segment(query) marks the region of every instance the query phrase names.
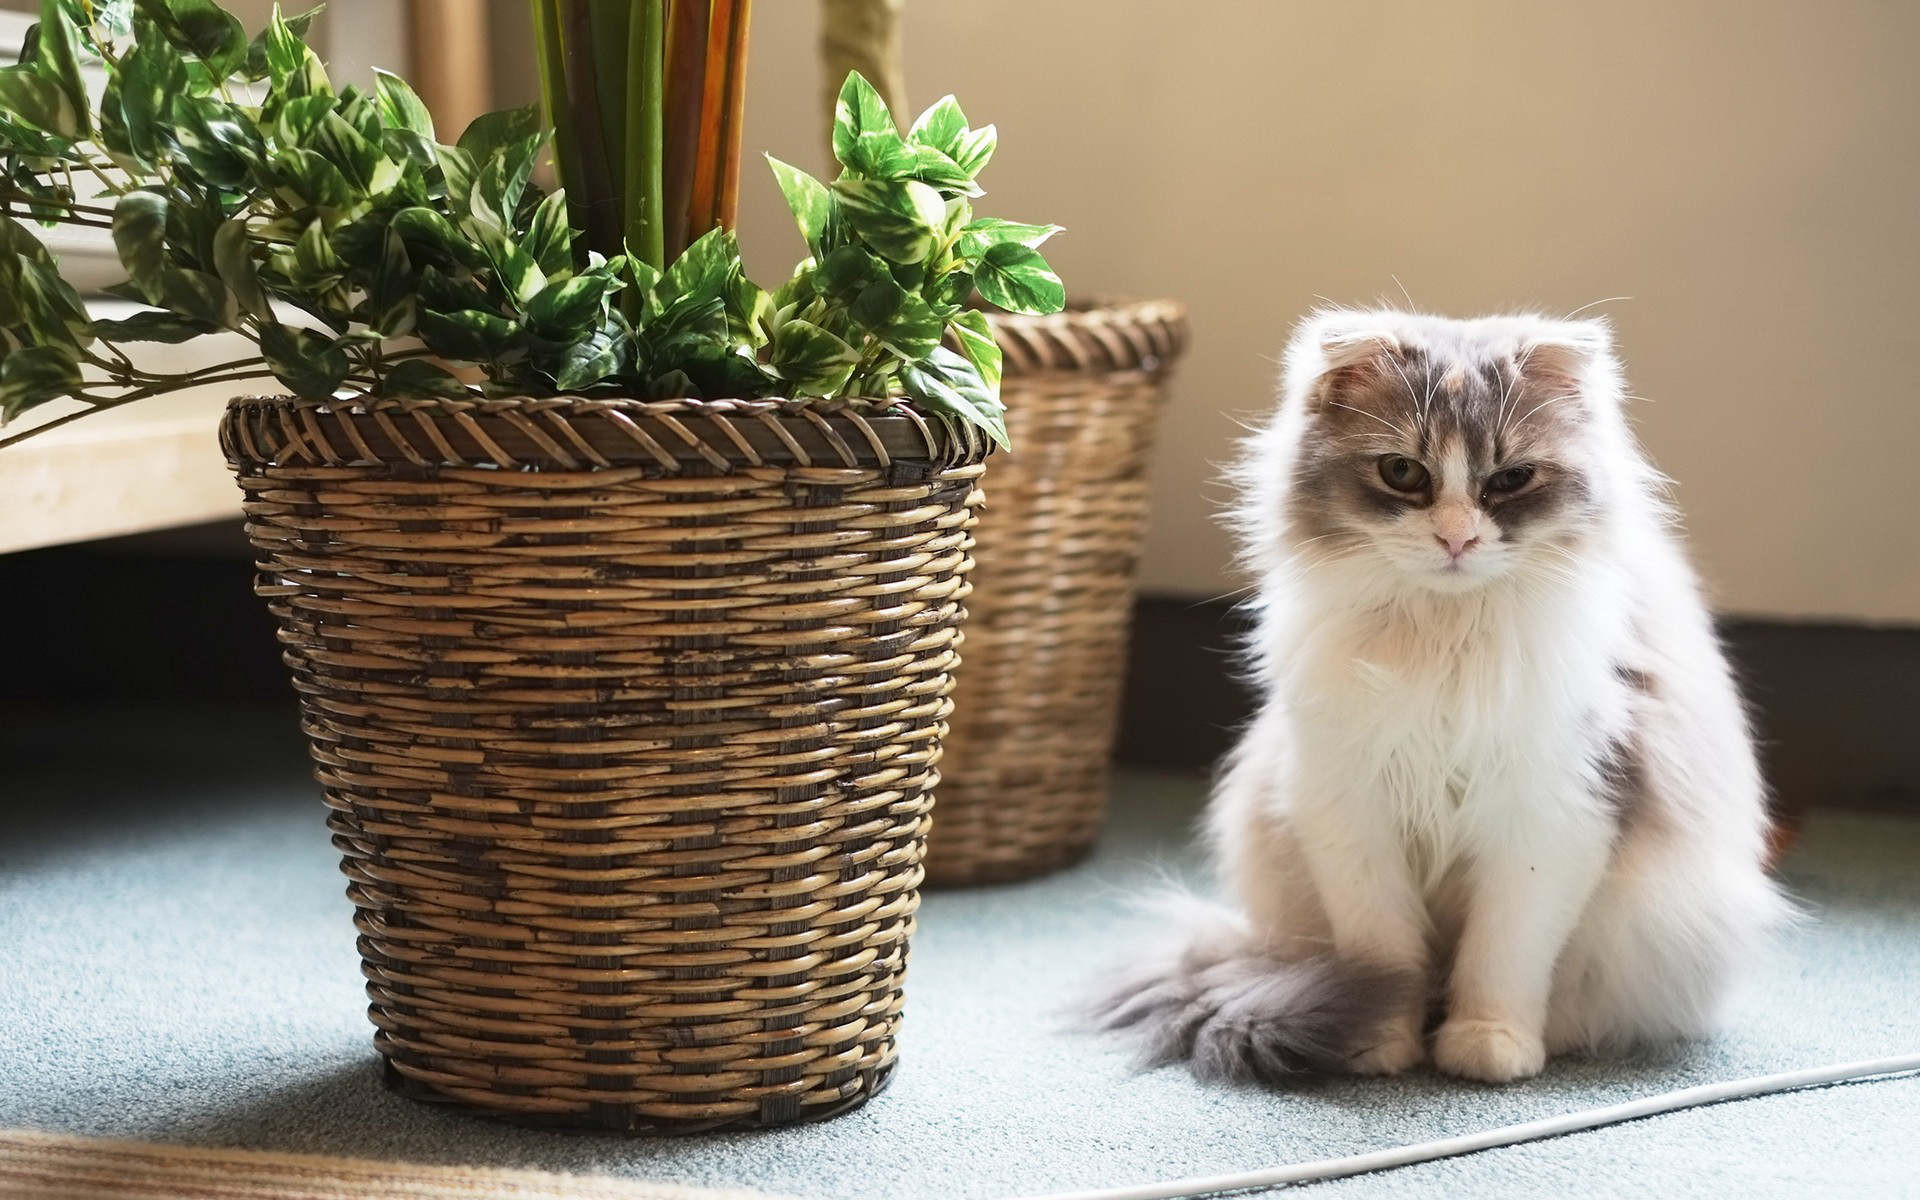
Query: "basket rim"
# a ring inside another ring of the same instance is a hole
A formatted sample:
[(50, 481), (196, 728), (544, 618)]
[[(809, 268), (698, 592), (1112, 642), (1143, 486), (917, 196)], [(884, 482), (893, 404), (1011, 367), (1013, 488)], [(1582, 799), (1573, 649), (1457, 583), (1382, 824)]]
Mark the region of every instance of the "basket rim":
[(691, 468), (729, 471), (749, 467), (939, 469), (983, 461), (992, 446), (981, 430), (942, 415), (922, 413), (896, 399), (651, 399), (579, 396), (459, 398), (376, 396), (318, 399), (281, 395), (239, 395), (229, 400), (219, 428), (223, 452), (236, 469), (270, 465), (456, 467), (580, 470), (638, 467), (674, 474)]
[(1067, 307), (1058, 313), (1040, 315), (987, 312), (989, 322), (1003, 348), (1005, 374), (1013, 376), (1051, 371), (1125, 372), (1130, 371), (1165, 372), (1184, 351), (1191, 335), (1186, 305), (1174, 299), (1144, 299), (1095, 293), (1069, 298)]

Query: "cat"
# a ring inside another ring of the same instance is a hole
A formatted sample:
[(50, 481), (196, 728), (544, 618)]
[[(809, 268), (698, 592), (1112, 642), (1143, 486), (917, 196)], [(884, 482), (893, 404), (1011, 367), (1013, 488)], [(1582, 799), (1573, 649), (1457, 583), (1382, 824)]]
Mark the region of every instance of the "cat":
[(1179, 934), (1126, 968), (1094, 1011), (1101, 1026), (1133, 1032), (1154, 1064), (1187, 1059), (1198, 1076), (1281, 1080), (1303, 1070), (1395, 1074), (1428, 1060), (1452, 1075), (1498, 1083), (1534, 1076), (1553, 1053), (1609, 1053), (1708, 1033), (1731, 982), (1791, 910), (1764, 870), (1765, 796), (1740, 699), (1664, 495), (1665, 483), (1638, 446), (1624, 414), (1624, 379), (1606, 322), (1523, 315), (1460, 320), (1388, 310), (1323, 309), (1301, 323), (1286, 350), (1278, 409), (1245, 443), (1233, 520), (1254, 582), (1251, 675), (1264, 697), (1217, 782), (1206, 823), (1228, 906), (1179, 898)]

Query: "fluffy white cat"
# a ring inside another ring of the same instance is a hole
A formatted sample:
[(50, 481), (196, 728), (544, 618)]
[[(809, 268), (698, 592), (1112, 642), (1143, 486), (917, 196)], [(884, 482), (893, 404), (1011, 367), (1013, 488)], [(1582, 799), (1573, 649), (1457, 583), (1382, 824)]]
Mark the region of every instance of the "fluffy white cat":
[(1605, 1052), (1708, 1032), (1733, 976), (1788, 910), (1764, 871), (1764, 796), (1742, 707), (1655, 472), (1623, 417), (1623, 376), (1605, 323), (1515, 315), (1464, 321), (1391, 311), (1323, 310), (1302, 323), (1288, 348), (1279, 408), (1245, 446), (1235, 518), (1255, 584), (1252, 670), (1264, 697), (1216, 787), (1208, 827), (1230, 908), (1186, 901), (1181, 937), (1132, 965), (1099, 1010), (1103, 1023), (1140, 1034), (1153, 1061), (1189, 1060), (1200, 1075), (1273, 1078), (1304, 1069), (1394, 1073), (1428, 1058), (1449, 1073), (1498, 1083), (1534, 1075), (1554, 1052)]

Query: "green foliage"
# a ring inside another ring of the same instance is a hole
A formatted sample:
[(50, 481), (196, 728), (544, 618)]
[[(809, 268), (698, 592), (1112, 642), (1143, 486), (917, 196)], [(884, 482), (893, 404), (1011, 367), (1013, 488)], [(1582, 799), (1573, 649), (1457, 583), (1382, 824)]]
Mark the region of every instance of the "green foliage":
[[(425, 395), (852, 398), (882, 404), (900, 399), (1004, 438), (998, 349), (972, 295), (1016, 312), (1053, 312), (1063, 301), (1059, 281), (1035, 248), (1057, 229), (972, 217), (970, 202), (995, 139), (991, 127), (973, 131), (951, 97), (933, 106), (903, 135), (867, 81), (852, 75), (843, 90), (834, 141), (844, 172), (829, 185), (777, 161), (771, 165), (811, 254), (773, 294), (746, 279), (732, 232), (714, 229), (660, 271), (634, 253), (577, 255), (565, 199), (529, 181), (546, 139), (531, 108), (485, 115), (447, 144), (410, 86), (383, 72), (373, 93), (335, 85), (302, 37), (314, 14), (279, 16), (254, 38), (212, 0), (46, 0), (23, 62), (0, 70), (0, 419), (68, 395), (100, 409), (177, 388), (271, 372), (292, 392), (314, 399), (369, 394)], [(129, 281), (114, 291), (152, 306), (128, 319), (93, 321), (29, 226), (34, 222), (109, 229)], [(257, 357), (179, 376), (142, 371), (119, 344), (181, 341), (226, 329), (252, 341)], [(96, 104), (87, 97), (79, 64), (90, 56), (104, 62), (109, 84)], [(478, 367), (484, 383), (462, 383), (459, 367)]]

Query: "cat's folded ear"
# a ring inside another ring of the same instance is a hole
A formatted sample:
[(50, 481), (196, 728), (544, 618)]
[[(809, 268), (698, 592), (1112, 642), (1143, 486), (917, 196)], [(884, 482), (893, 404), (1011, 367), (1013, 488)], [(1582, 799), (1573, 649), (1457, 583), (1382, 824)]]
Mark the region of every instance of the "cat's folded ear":
[(1284, 392), (1287, 396), (1305, 399), (1326, 393), (1328, 385), (1338, 378), (1353, 383), (1375, 370), (1384, 370), (1389, 357), (1402, 353), (1402, 341), (1380, 314), (1354, 310), (1322, 310), (1303, 320), (1296, 328), (1286, 352)]
[(1556, 385), (1575, 384), (1588, 377), (1594, 367), (1611, 364), (1613, 360), (1613, 339), (1611, 327), (1604, 319), (1572, 320), (1541, 320), (1521, 338), (1516, 357), (1523, 376), (1534, 381)]

